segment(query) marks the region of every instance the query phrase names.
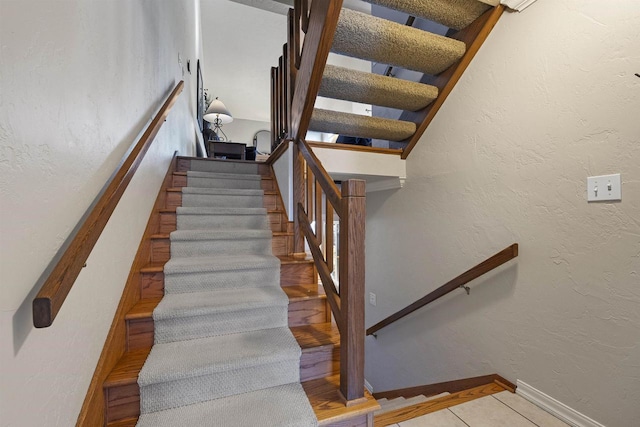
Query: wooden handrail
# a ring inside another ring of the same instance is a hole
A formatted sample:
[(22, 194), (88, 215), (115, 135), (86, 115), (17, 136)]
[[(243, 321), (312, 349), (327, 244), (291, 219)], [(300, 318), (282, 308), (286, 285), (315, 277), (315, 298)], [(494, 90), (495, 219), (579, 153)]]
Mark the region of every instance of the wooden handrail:
[(45, 277), (40, 290), (33, 301), (33, 320), (35, 328), (42, 328), (50, 326), (57, 315), (86, 261), (123, 194), (163, 123), (184, 87), (184, 82), (180, 81), (168, 97), (161, 108), (118, 170), (107, 183), (99, 198), (95, 202), (76, 228), (77, 232), (66, 248), (53, 267), (49, 275)]
[[(304, 41), (300, 63), (300, 67), (296, 75), (295, 87), (291, 101), (290, 130), (289, 136), (295, 140), (305, 137), (310, 121), (313, 108), (320, 86), (324, 69), (334, 37), (342, 5), (343, 0), (314, 0), (311, 4), (308, 21), (308, 27)], [(307, 2), (303, 0), (303, 5)]]
[(367, 329), (366, 334), (373, 335), (381, 329), (402, 318), (436, 300), (449, 293), (465, 285), (471, 281), (496, 268), (501, 265), (518, 256), (518, 244), (514, 243), (508, 247), (470, 269), (413, 303), (399, 311), (391, 315)]
[[(340, 191), (304, 139), (306, 134), (342, 6), (342, 0), (294, 0), (294, 10), (289, 11), (287, 40), (277, 66), (271, 70), (272, 120), (273, 143), (283, 145), (273, 152), (275, 156), (287, 150), (288, 141), (293, 141), (293, 177), (294, 225), (293, 256), (305, 258), (305, 237), (340, 333), (340, 392), (348, 405), (364, 397), (364, 240), (365, 182), (358, 180), (344, 181)], [(340, 254), (338, 267), (339, 289), (334, 282), (333, 222), (334, 212), (340, 220)], [(302, 47), (301, 31), (305, 33)]]

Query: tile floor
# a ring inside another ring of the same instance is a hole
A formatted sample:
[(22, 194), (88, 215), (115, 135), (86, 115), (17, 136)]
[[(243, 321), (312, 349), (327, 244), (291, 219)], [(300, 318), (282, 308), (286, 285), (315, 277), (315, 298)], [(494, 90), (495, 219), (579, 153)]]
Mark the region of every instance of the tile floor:
[(393, 425), (392, 427), (537, 427), (568, 427), (568, 425), (525, 399), (508, 391), (499, 393), (474, 400), (465, 403)]

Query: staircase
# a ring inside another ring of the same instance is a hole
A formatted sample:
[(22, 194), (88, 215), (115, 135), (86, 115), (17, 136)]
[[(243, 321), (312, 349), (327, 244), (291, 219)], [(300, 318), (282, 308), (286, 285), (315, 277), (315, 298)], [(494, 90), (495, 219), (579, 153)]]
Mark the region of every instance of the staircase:
[[(289, 100), (276, 103), (274, 116), (281, 125), (275, 129), (277, 135), (288, 135), (290, 139), (303, 138), (306, 130), (391, 141), (390, 146), (403, 149), (403, 159), (407, 156), (430, 122), (501, 15), (503, 8), (475, 0), (364, 0), (369, 3), (405, 13), (412, 18), (420, 18), (441, 24), (449, 28), (446, 36), (440, 35), (345, 8), (339, 11), (330, 51), (334, 53), (422, 73), (423, 77), (420, 82), (408, 81), (385, 75), (374, 74), (331, 65), (322, 64), (318, 90), (309, 89), (309, 98), (315, 100), (316, 95), (328, 98), (367, 104), (399, 110), (398, 120), (313, 108), (307, 127), (297, 125), (298, 115), (295, 104), (297, 95), (287, 85), (298, 91), (297, 76), (309, 74), (299, 57), (301, 49), (296, 32), (298, 24), (309, 36), (320, 31), (305, 29), (323, 18), (313, 19), (314, 5), (312, 1), (309, 18), (305, 18), (307, 11), (306, 0), (295, 1), (296, 8), (295, 17), (302, 16), (302, 24), (290, 23), (290, 36), (288, 44), (295, 44), (292, 55), (286, 49), (279, 68), (272, 75), (285, 75), (280, 85), (282, 98)], [(323, 10), (318, 6), (314, 13), (334, 13), (329, 6)], [(289, 65), (293, 71), (282, 70)], [(325, 28), (333, 27), (325, 21)], [(314, 87), (313, 76), (310, 85)]]
[(125, 315), (127, 350), (104, 383), (105, 424), (115, 426), (135, 425), (144, 426), (208, 425), (250, 426), (366, 425), (377, 405), (371, 395), (347, 408), (341, 400), (338, 387), (340, 340), (324, 294), (318, 286), (317, 276), (312, 260), (291, 258), (293, 235), (270, 166), (256, 163), (179, 158), (166, 199), (166, 206), (157, 213), (160, 217), (157, 233), (151, 237), (151, 263), (141, 269), (140, 301)]

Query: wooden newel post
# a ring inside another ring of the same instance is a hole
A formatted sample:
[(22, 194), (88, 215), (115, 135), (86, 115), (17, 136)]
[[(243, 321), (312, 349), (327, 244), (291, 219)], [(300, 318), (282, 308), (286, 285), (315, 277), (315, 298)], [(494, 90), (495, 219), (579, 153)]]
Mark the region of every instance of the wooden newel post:
[(340, 352), (340, 390), (348, 405), (364, 396), (364, 312), (365, 256), (364, 252), (365, 236), (366, 203), (365, 194), (365, 181), (356, 179), (342, 182), (342, 208), (340, 226), (340, 256), (339, 265), (340, 285), (339, 289), (341, 305)]
[(302, 231), (298, 215), (298, 205), (301, 204), (305, 207), (305, 187), (304, 170), (305, 168), (303, 156), (299, 148), (300, 141), (294, 139), (293, 148), (293, 171), (294, 223), (294, 228), (293, 257), (303, 258), (306, 257), (304, 239), (304, 235)]

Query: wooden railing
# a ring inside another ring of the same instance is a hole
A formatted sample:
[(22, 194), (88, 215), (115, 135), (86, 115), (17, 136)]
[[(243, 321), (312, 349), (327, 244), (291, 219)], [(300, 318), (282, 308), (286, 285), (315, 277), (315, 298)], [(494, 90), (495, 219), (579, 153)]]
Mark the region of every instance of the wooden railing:
[(184, 82), (180, 81), (175, 87), (163, 105), (121, 166), (106, 184), (104, 189), (76, 227), (76, 232), (67, 245), (60, 250), (54, 259), (58, 259), (48, 275), (43, 277), (43, 282), (39, 292), (33, 302), (33, 321), (35, 327), (42, 328), (50, 326), (58, 313), (91, 252), (124, 192), (169, 113), (178, 96), (183, 90)]
[(376, 332), (385, 327), (419, 309), (449, 293), (459, 288), (463, 288), (469, 291), (466, 284), (518, 256), (518, 244), (515, 243), (475, 266), (408, 306), (391, 315), (367, 329), (366, 334), (375, 336)]
[[(340, 333), (340, 390), (346, 400), (351, 402), (364, 396), (364, 248), (365, 226), (365, 182), (361, 180), (342, 181), (340, 191), (305, 141), (300, 139), (297, 144), (304, 159), (306, 198), (298, 203), (296, 211), (299, 222), (299, 226), (307, 241)], [(339, 220), (338, 241), (334, 241), (334, 220)], [(338, 283), (333, 280), (337, 275)]]
[(324, 69), (334, 37), (343, 0), (295, 0), (294, 9), (290, 10), (288, 17), (288, 31), (287, 42), (283, 47), (283, 54), (279, 59), (278, 66), (271, 69), (272, 138), (274, 146), (288, 138), (295, 141), (306, 136), (314, 105), (319, 89)]
[[(294, 9), (290, 10), (288, 17), (288, 37), (277, 67), (272, 68), (272, 146), (293, 140), (294, 256), (305, 257), (305, 237), (312, 255), (340, 334), (340, 391), (348, 404), (364, 397), (364, 234), (365, 212), (365, 182), (360, 180), (343, 181), (340, 191), (304, 139), (309, 126), (313, 108), (337, 25), (343, 0), (295, 0)], [(334, 241), (334, 220), (339, 222), (339, 238)], [(334, 246), (339, 248), (339, 255), (334, 252)]]

